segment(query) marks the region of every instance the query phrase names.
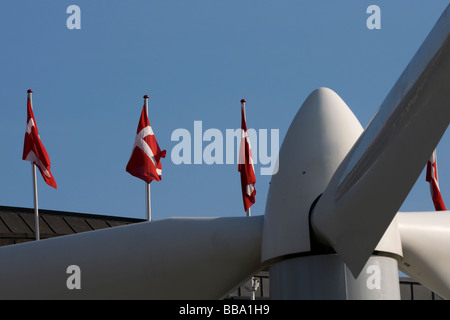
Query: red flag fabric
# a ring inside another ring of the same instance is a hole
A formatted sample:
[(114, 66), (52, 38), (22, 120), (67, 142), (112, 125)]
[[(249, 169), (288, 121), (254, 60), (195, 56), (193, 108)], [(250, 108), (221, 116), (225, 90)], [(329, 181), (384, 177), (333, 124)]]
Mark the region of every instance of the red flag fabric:
[(144, 104), (138, 125), (136, 138), (132, 153), (125, 170), (132, 175), (149, 183), (153, 180), (160, 181), (162, 173), (162, 167), (160, 161), (161, 158), (165, 158), (166, 150), (161, 151), (155, 137), (148, 118), (148, 95), (144, 95)]
[(433, 203), (437, 211), (442, 211), (446, 210), (441, 194), (438, 182), (437, 167), (436, 155), (436, 151), (434, 150), (430, 158), (427, 163), (426, 179), (430, 184), (430, 190), (432, 198)]
[(33, 112), (31, 95), (33, 91), (31, 89), (26, 92), (28, 93), (27, 100), (27, 123), (23, 151), (23, 155), (22, 159), (34, 163), (38, 168), (45, 182), (50, 186), (56, 189), (57, 185), (53, 176), (50, 170), (51, 163), (48, 154), (41, 141), (39, 135), (35, 119)]
[(247, 127), (246, 123), (245, 112), (245, 104), (246, 100), (242, 98), (241, 103), (241, 140), (239, 158), (238, 170), (241, 176), (241, 183), (243, 199), (244, 207), (246, 212), (255, 202), (256, 191), (255, 187), (256, 179), (254, 171), (251, 149)]

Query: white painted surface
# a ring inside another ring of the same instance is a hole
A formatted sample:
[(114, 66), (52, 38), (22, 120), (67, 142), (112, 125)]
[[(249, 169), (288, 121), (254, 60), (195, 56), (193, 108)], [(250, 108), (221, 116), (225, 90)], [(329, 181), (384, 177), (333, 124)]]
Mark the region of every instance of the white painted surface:
[(447, 128), (450, 120), (450, 86), (450, 7), (448, 7), (385, 100), (379, 110), (354, 147), (339, 167), (312, 214), (312, 224), (316, 232), (321, 235), (325, 242), (332, 246), (343, 259), (356, 277), (378, 243), (422, 171), (429, 157)]
[[(0, 299), (219, 299), (247, 279), (260, 268), (260, 248), (263, 216), (250, 217), (222, 218), (175, 218), (146, 222), (26, 243), (0, 247)], [(69, 290), (66, 284), (67, 280), (71, 275), (66, 273), (67, 268), (73, 264), (80, 268), (81, 290)]]
[(442, 212), (401, 212), (397, 214), (404, 255), (402, 262), (399, 265), (399, 269), (444, 298), (450, 299), (450, 211)]
[(289, 254), (310, 251), (309, 212), (314, 201), (325, 189), (334, 172), (359, 136), (363, 130), (359, 122), (341, 98), (333, 90), (326, 88), (318, 88), (304, 102), (294, 119), (287, 133), (279, 153), (279, 172), (272, 177), (265, 210), (262, 250), (262, 259), (265, 261)]

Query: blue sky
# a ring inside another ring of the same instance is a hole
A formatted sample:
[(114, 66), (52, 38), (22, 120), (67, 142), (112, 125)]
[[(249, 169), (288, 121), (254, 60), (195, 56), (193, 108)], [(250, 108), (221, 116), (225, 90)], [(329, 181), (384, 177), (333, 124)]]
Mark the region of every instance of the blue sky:
[[(145, 218), (145, 183), (124, 171), (133, 146), (144, 94), (149, 94), (150, 121), (160, 146), (169, 153), (162, 163), (163, 180), (152, 184), (152, 219), (172, 217), (244, 216), (237, 164), (173, 164), (170, 152), (178, 142), (170, 140), (175, 129), (183, 128), (194, 133), (194, 121), (202, 121), (203, 130), (216, 128), (223, 132), (240, 127), (240, 99), (247, 99), (247, 124), (250, 129), (279, 129), (281, 144), (292, 119), (307, 96), (317, 87), (327, 86), (339, 94), (365, 127), (448, 4), (448, 0), (363, 1), (359, 0), (326, 1), (206, 0), (176, 1), (90, 1), (1, 1), (0, 6), (1, 71), (0, 76), (0, 136), (1, 156), (0, 205), (33, 207), (31, 164), (21, 160), (26, 120), (26, 90), (34, 89), (33, 104), (40, 135), (52, 162), (52, 172), (58, 185), (57, 191), (47, 186), (39, 176), (39, 208), (139, 218)], [(440, 184), (445, 202), (450, 203), (450, 141), (447, 133), (437, 148)], [(433, 210), (428, 187), (423, 173), (401, 209), (405, 211)], [(270, 177), (257, 174), (257, 200), (252, 209), (252, 215), (263, 215)], [(381, 30), (368, 30), (366, 8), (373, 3), (381, 8)], [(81, 10), (81, 29), (69, 30), (66, 25), (68, 5), (77, 4)]]

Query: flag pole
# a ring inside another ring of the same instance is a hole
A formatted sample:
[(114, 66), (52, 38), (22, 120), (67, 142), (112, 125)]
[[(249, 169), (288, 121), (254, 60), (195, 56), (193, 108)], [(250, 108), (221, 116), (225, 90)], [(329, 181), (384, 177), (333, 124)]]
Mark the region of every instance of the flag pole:
[[(243, 109), (244, 116), (245, 122), (246, 120), (246, 113), (245, 106), (246, 100), (244, 99), (241, 100), (241, 105)], [(250, 209), (252, 208), (248, 208), (248, 210), (246, 212), (247, 217), (250, 217), (251, 215), (251, 211)]]
[[(257, 277), (252, 276), (251, 279), (251, 286), (250, 290), (251, 294), (250, 300), (255, 300), (256, 296), (256, 292), (258, 285), (259, 287), (259, 281), (255, 278)], [(245, 105), (246, 101), (247, 100), (243, 99), (241, 101), (241, 106), (243, 111), (243, 115), (245, 123), (246, 123), (246, 114)], [(251, 207), (249, 207), (246, 212), (247, 217), (251, 217)], [(244, 165), (246, 161), (245, 160), (245, 155), (244, 158)], [(241, 143), (242, 145), (242, 140)]]
[(34, 192), (34, 203), (35, 223), (35, 236), (36, 240), (40, 240), (39, 221), (38, 202), (37, 183), (36, 170), (36, 166), (33, 162), (32, 164), (32, 169)]
[(150, 187), (150, 183), (146, 183), (146, 208), (147, 220), (150, 221), (151, 221), (151, 204)]
[[(146, 183), (146, 212), (147, 220), (150, 221), (151, 221), (151, 198), (150, 187), (150, 183)], [(144, 100), (144, 104), (146, 109), (147, 115), (148, 118), (148, 100), (149, 96), (147, 95), (145, 95), (143, 96)]]
[[(36, 166), (33, 162), (31, 163), (32, 167), (33, 187), (34, 200), (34, 204), (35, 224), (35, 238), (36, 240), (40, 240), (39, 222), (38, 201), (37, 181)], [(31, 105), (32, 103), (32, 96), (33, 90), (29, 89), (30, 90), (27, 90), (28, 95), (28, 99)]]

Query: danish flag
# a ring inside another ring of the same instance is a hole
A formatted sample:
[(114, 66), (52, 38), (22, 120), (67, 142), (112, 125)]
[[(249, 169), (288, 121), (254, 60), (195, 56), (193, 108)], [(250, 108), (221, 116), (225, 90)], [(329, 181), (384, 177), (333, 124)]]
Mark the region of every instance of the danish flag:
[(246, 100), (242, 98), (241, 103), (241, 142), (240, 146), (239, 159), (238, 170), (240, 173), (244, 207), (246, 213), (249, 209), (255, 202), (256, 191), (255, 186), (256, 181), (253, 164), (251, 149), (247, 127), (246, 123), (245, 112), (245, 104)]
[(165, 158), (166, 150), (161, 151), (155, 137), (148, 118), (148, 101), (149, 95), (144, 95), (144, 104), (138, 125), (136, 138), (131, 156), (125, 170), (132, 175), (149, 183), (153, 180), (160, 181), (162, 173), (162, 167), (160, 162), (160, 158)]
[(45, 182), (50, 186), (56, 189), (57, 187), (55, 180), (50, 170), (51, 163), (48, 154), (41, 141), (39, 135), (35, 119), (33, 112), (32, 104), (32, 100), (31, 96), (33, 91), (31, 89), (27, 91), (27, 123), (23, 151), (23, 155), (22, 159), (31, 162), (37, 166)]
[(436, 150), (434, 150), (430, 158), (427, 163), (426, 179), (430, 184), (430, 190), (433, 202), (436, 210), (438, 211), (442, 211), (446, 210), (441, 194), (438, 182), (437, 166), (436, 155)]

